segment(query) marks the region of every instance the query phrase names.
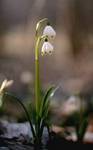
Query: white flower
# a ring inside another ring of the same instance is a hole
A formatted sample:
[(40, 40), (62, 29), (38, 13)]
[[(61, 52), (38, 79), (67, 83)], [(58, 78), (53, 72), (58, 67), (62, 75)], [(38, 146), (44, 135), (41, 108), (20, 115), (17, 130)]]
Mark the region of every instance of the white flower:
[(44, 34), (42, 35), (47, 36), (50, 38), (55, 38), (56, 34), (55, 30), (51, 27), (53, 26), (48, 25), (44, 28), (43, 33)]
[(52, 54), (54, 48), (53, 47), (51, 43), (49, 43), (46, 39), (45, 42), (44, 42), (42, 47), (41, 52), (42, 55), (47, 54)]
[(13, 80), (9, 80), (9, 82), (6, 78), (2, 83), (0, 89), (0, 95), (4, 90), (4, 89), (12, 85), (13, 84)]
[(80, 110), (80, 98), (76, 96), (72, 95), (71, 98), (70, 96), (66, 102), (64, 102), (63, 109), (64, 110), (62, 110), (65, 115), (69, 115), (72, 114), (72, 113)]

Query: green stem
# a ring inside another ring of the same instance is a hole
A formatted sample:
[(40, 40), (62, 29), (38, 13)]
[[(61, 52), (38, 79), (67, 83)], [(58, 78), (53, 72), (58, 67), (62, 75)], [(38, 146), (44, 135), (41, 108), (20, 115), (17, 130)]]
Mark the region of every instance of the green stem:
[(25, 112), (28, 120), (30, 124), (31, 130), (34, 138), (36, 138), (35, 132), (33, 126), (28, 112), (25, 106), (21, 101), (20, 99), (11, 94), (6, 92), (6, 93), (3, 95), (8, 96), (14, 99), (15, 100), (17, 100), (20, 105), (21, 105)]
[(39, 53), (40, 43), (43, 38), (40, 34), (39, 34), (42, 29), (42, 28), (44, 25), (48, 20), (49, 19), (45, 18), (41, 20), (37, 23), (36, 30), (36, 38), (35, 53), (35, 102), (36, 116), (35, 125), (36, 137), (36, 141), (39, 142), (41, 140), (40, 135), (40, 123), (41, 119), (39, 115), (40, 113), (39, 114), (41, 101), (40, 96), (40, 83), (39, 68)]
[(40, 39), (41, 41), (40, 37), (38, 37), (36, 42), (35, 53), (35, 97), (36, 111), (38, 115), (39, 113), (37, 112), (39, 112), (40, 98), (40, 85), (39, 72), (39, 53)]
[(39, 37), (37, 37), (36, 40), (35, 55), (35, 100), (36, 114), (36, 120), (35, 127), (37, 139), (37, 141), (41, 140), (39, 138), (40, 127), (40, 123), (38, 122), (40, 122), (39, 118), (39, 114), (40, 102), (40, 84), (39, 69), (39, 49), (41, 38)]

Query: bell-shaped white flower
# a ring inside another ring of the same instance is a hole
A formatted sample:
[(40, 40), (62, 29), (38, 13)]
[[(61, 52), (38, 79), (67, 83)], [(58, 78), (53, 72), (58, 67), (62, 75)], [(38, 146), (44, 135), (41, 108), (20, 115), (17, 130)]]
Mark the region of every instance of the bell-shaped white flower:
[(6, 78), (2, 83), (0, 89), (0, 95), (4, 90), (5, 88), (9, 87), (13, 84), (13, 80), (9, 80), (9, 82)]
[(53, 50), (54, 50), (53, 46), (50, 42), (46, 41), (48, 40), (46, 39), (42, 46), (41, 53), (43, 55), (48, 54), (52, 54)]
[(55, 38), (56, 34), (56, 33), (52, 26), (48, 25), (44, 28), (43, 33), (44, 36), (49, 36), (47, 37), (51, 39), (54, 38)]

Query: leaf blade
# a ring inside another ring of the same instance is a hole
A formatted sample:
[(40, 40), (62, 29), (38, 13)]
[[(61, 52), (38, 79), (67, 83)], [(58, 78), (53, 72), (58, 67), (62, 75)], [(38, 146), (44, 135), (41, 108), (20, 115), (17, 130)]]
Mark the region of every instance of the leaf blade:
[(50, 86), (52, 87), (49, 87), (44, 96), (41, 102), (40, 109), (40, 114), (38, 114), (42, 117), (44, 114), (42, 113), (48, 109), (50, 102), (49, 104), (49, 100), (52, 96), (53, 97), (54, 94), (57, 88), (54, 86)]

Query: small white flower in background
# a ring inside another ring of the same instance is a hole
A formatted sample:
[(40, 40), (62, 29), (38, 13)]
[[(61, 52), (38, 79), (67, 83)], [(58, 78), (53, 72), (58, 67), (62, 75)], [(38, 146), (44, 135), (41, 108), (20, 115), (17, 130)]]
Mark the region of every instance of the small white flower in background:
[(13, 80), (9, 80), (9, 82), (6, 78), (2, 83), (0, 89), (0, 94), (5, 90), (3, 89), (7, 89), (6, 88), (11, 86), (13, 84)]
[(42, 46), (41, 53), (42, 55), (47, 54), (52, 54), (53, 50), (54, 50), (53, 45), (49, 42), (48, 41), (46, 38), (45, 41)]
[(51, 27), (53, 26), (48, 25), (44, 28), (43, 33), (43, 35), (45, 36), (49, 36), (47, 37), (51, 39), (55, 38), (56, 34), (55, 30)]
[(2, 106), (3, 102), (3, 93), (6, 88), (11, 86), (13, 84), (13, 80), (9, 80), (9, 82), (6, 78), (2, 83), (0, 89), (0, 108)]
[(66, 102), (65, 101), (62, 108), (62, 112), (66, 115), (69, 115), (74, 112), (77, 111), (79, 111), (80, 107), (80, 98), (76, 96), (72, 95), (73, 96), (70, 96)]

